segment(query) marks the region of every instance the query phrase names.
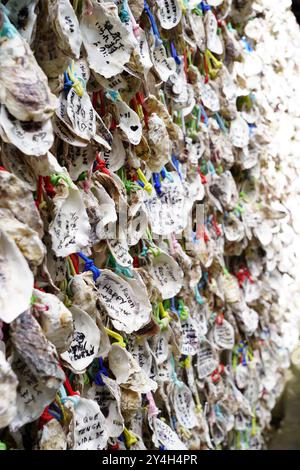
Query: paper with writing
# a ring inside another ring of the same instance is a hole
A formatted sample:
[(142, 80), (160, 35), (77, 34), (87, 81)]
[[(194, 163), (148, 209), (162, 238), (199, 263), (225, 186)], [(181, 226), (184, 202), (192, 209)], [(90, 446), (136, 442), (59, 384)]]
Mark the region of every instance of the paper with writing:
[(75, 408), (74, 413), (75, 426), (74, 433), (75, 437), (74, 450), (101, 450), (105, 448), (107, 444), (108, 436), (106, 425), (106, 421), (96, 401), (84, 398), (80, 398), (79, 402)]
[(72, 366), (72, 368), (79, 372), (85, 370), (92, 362), (98, 353), (100, 341), (100, 331), (95, 323), (89, 315), (78, 307), (72, 306), (70, 310), (73, 316), (74, 326), (74, 332), (72, 341), (68, 351), (61, 354), (61, 358), (66, 362)]
[(142, 126), (139, 117), (136, 112), (131, 109), (126, 103), (122, 101), (117, 101), (116, 105), (119, 116), (119, 124), (118, 126), (123, 132), (131, 144), (137, 145), (140, 143), (142, 135)]
[(158, 7), (157, 15), (159, 19), (162, 28), (168, 30), (174, 28), (180, 22), (182, 15), (182, 11), (179, 4), (177, 0), (156, 0)]
[(215, 16), (211, 10), (208, 10), (205, 15), (204, 20), (205, 27), (207, 40), (207, 47), (210, 51), (219, 55), (223, 53), (223, 45), (221, 40), (217, 33), (218, 29), (218, 25), (216, 16)]
[(24, 257), (14, 241), (13, 241), (0, 229), (0, 320), (10, 324), (14, 320), (30, 306), (30, 304), (33, 288), (34, 280), (33, 275)]
[(63, 48), (64, 52), (73, 56), (76, 58), (79, 58), (81, 45), (82, 41), (81, 34), (77, 17), (73, 9), (69, 0), (59, 0), (54, 6), (53, 16), (55, 17), (54, 27), (59, 36), (60, 40), (63, 44)]
[(155, 391), (157, 387), (157, 383), (148, 377), (148, 376), (140, 367), (137, 362), (127, 350), (115, 343), (111, 348), (108, 355), (109, 365), (110, 370), (112, 371), (116, 378), (116, 382), (124, 388), (140, 393), (147, 393), (151, 391)]
[(163, 82), (167, 82), (169, 78), (176, 70), (176, 65), (175, 61), (172, 57), (168, 57), (163, 43), (157, 45), (154, 43), (150, 48), (150, 52), (151, 58), (154, 68), (157, 73), (159, 77)]
[(153, 436), (152, 438), (154, 443), (157, 447), (161, 444), (168, 450), (187, 450), (187, 448), (183, 442), (179, 438), (177, 434), (164, 422), (160, 419), (154, 417), (149, 419), (149, 424), (153, 431)]
[(71, 88), (67, 96), (67, 114), (70, 121), (72, 132), (76, 134), (80, 138), (84, 140), (89, 140), (95, 135), (96, 131), (96, 115), (88, 94), (86, 91), (81, 98), (75, 91), (74, 88)]
[(107, 3), (101, 4), (93, 2), (93, 9), (91, 15), (83, 15), (80, 24), (83, 42), (87, 52), (88, 60), (91, 69), (107, 78), (109, 78), (123, 71), (124, 66), (129, 60), (134, 45), (129, 41), (129, 34), (126, 28), (122, 23), (117, 15), (117, 7), (111, 3)]
[(200, 344), (197, 355), (197, 369), (199, 378), (202, 379), (206, 377), (211, 374), (217, 368), (218, 364), (212, 345), (205, 339), (201, 339)]
[(177, 419), (182, 426), (187, 429), (191, 429), (197, 425), (197, 421), (195, 413), (195, 406), (192, 394), (188, 386), (182, 382), (180, 386), (174, 386), (173, 394), (172, 398), (173, 404)]
[(129, 253), (129, 247), (128, 247), (125, 235), (124, 234), (120, 237), (122, 238), (111, 240), (107, 240), (108, 245), (113, 256), (118, 264), (124, 267), (132, 267), (132, 264), (133, 260), (130, 254)]
[(89, 390), (87, 396), (91, 399), (97, 402), (105, 418), (108, 436), (111, 437), (119, 437), (124, 429), (124, 420), (121, 413), (121, 394), (119, 385), (115, 381), (108, 377), (102, 375), (101, 377), (105, 385), (98, 386), (94, 384)]
[(219, 111), (220, 109), (220, 103), (219, 98), (217, 94), (213, 89), (209, 83), (200, 82), (201, 99), (205, 107), (209, 109), (210, 111), (215, 112)]
[(181, 343), (180, 349), (181, 353), (185, 355), (189, 355), (193, 356), (193, 355), (197, 354), (199, 342), (199, 335), (197, 322), (189, 316), (186, 320), (181, 323), (182, 345)]
[(164, 252), (160, 252), (157, 256), (153, 257), (152, 261), (152, 265), (150, 269), (151, 274), (154, 280), (156, 286), (162, 295), (162, 299), (168, 299), (174, 297), (180, 290), (183, 284), (183, 273), (181, 269), (174, 259), (170, 256)]
[(68, 197), (65, 199), (57, 202), (56, 213), (49, 227), (49, 232), (52, 239), (52, 246), (53, 250), (57, 256), (67, 256), (75, 252), (79, 251), (89, 244), (89, 236), (90, 226), (81, 195), (79, 190), (74, 190), (70, 188)]
[(111, 149), (103, 152), (103, 158), (106, 164), (107, 168), (114, 172), (120, 169), (124, 165), (126, 156), (125, 148), (121, 139), (118, 131), (116, 130), (113, 134), (113, 140), (112, 144)]
[(185, 191), (178, 175), (172, 172), (173, 182), (164, 179), (161, 183), (162, 196), (160, 197), (153, 191), (151, 196), (145, 195), (145, 201), (144, 201), (152, 231), (156, 234), (161, 235), (169, 235), (174, 232), (177, 232), (184, 229), (187, 223), (187, 217)]
[(16, 414), (17, 410), (16, 408), (17, 388), (18, 382), (17, 377), (13, 371), (9, 363), (6, 359), (4, 352), (0, 349), (0, 429), (4, 428), (9, 425), (12, 420)]
[(101, 271), (101, 275), (97, 280), (96, 285), (102, 297), (100, 297), (115, 328), (126, 333), (131, 333), (138, 330), (148, 322), (150, 318), (151, 306), (147, 298), (145, 288), (140, 281), (127, 279), (125, 280), (111, 271), (105, 269)]
[(12, 364), (13, 369), (18, 378), (19, 384), (18, 382), (17, 399), (16, 404), (17, 412), (10, 424), (11, 431), (16, 431), (24, 425), (38, 419), (45, 407), (51, 403), (55, 398), (57, 392), (57, 388), (49, 388), (45, 385), (44, 381), (36, 377), (27, 366), (21, 357), (16, 356)]
[(27, 155), (39, 156), (44, 154), (49, 150), (52, 145), (54, 140), (54, 136), (50, 119), (42, 123), (36, 122), (23, 122), (19, 121), (12, 116), (8, 114), (7, 110), (2, 104), (0, 115), (0, 122), (5, 132), (11, 143), (24, 153)]
[(217, 346), (222, 349), (226, 349), (230, 350), (233, 349), (234, 345), (234, 330), (232, 326), (227, 320), (223, 319), (222, 324), (220, 324), (216, 323), (214, 327), (214, 341)]

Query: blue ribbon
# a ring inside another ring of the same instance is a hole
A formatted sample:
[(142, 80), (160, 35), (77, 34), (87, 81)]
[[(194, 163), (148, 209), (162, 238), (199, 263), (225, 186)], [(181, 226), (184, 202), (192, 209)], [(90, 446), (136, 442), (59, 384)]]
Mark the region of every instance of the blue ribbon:
[(78, 256), (82, 258), (85, 262), (84, 267), (84, 271), (92, 271), (94, 280), (96, 283), (97, 278), (101, 275), (101, 271), (97, 268), (92, 260), (86, 256), (81, 252), (77, 252)]
[(162, 192), (160, 178), (160, 174), (158, 173), (153, 173), (153, 177), (154, 185), (156, 192), (159, 197), (162, 195)]
[(175, 61), (177, 65), (180, 65), (181, 63), (181, 61), (178, 55), (177, 56), (177, 52), (173, 42), (171, 41), (170, 45), (171, 47), (171, 54)]
[(207, 4), (205, 3), (207, 2), (202, 1), (201, 1), (199, 6), (198, 4), (198, 8), (200, 6), (202, 10), (202, 13), (206, 13), (204, 12), (211, 10), (211, 6)]
[(104, 376), (108, 377), (108, 372), (106, 368), (104, 367), (103, 363), (103, 359), (100, 355), (99, 360), (99, 370), (96, 375), (94, 379), (96, 385), (104, 386), (105, 385), (102, 378), (102, 375), (106, 375)]
[(180, 164), (176, 157), (173, 154), (172, 157), (172, 162), (182, 182), (183, 178), (183, 176), (180, 169)]
[(151, 23), (152, 30), (158, 44), (161, 44), (162, 42), (160, 38), (160, 35), (155, 21), (154, 17), (151, 12), (150, 8), (146, 0), (144, 0), (144, 9), (149, 18), (149, 19)]

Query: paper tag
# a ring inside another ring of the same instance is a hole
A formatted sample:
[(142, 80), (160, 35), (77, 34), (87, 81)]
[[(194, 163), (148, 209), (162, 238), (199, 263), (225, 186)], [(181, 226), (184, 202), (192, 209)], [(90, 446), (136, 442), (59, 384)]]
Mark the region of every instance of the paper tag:
[(16, 407), (17, 407), (17, 413), (13, 420), (11, 421), (10, 426), (13, 432), (17, 431), (20, 427), (37, 419), (41, 414), (46, 406), (50, 404), (55, 398), (57, 392), (57, 388), (49, 388), (45, 385), (44, 381), (37, 378), (30, 370), (20, 357), (16, 357), (13, 362), (12, 367), (18, 378), (18, 387)]
[(120, 388), (118, 384), (113, 380), (103, 375), (102, 374), (102, 379), (105, 385), (98, 386), (94, 385), (89, 389), (87, 394), (88, 398), (92, 399), (97, 402), (105, 418), (107, 431), (109, 437), (119, 437), (122, 433), (124, 429), (124, 420), (121, 413), (121, 397)]
[(62, 426), (56, 419), (52, 419), (43, 425), (41, 437), (39, 443), (39, 450), (67, 450), (67, 438), (63, 430)]
[(220, 103), (219, 98), (217, 94), (210, 85), (211, 84), (207, 83), (201, 82), (200, 85), (201, 99), (205, 107), (209, 109), (210, 111), (214, 112), (218, 112), (220, 109)]
[(158, 6), (157, 15), (159, 19), (162, 28), (168, 30), (173, 28), (180, 22), (182, 15), (182, 11), (177, 0), (155, 0)]
[(195, 414), (195, 407), (193, 399), (192, 394), (189, 388), (182, 382), (180, 387), (176, 386), (174, 387), (173, 398), (173, 404), (176, 415), (176, 417), (181, 425), (186, 429), (190, 429), (194, 428), (197, 424), (197, 420)]
[(101, 411), (99, 406), (95, 401), (84, 398), (80, 398), (79, 402), (76, 406), (74, 411), (75, 427), (74, 433), (75, 437), (74, 450), (101, 450), (105, 448), (107, 444), (108, 436), (106, 426), (106, 421)]
[(148, 375), (150, 375), (151, 368), (152, 362), (152, 354), (148, 343), (146, 338), (138, 338), (134, 337), (129, 341), (128, 348), (129, 352), (131, 353), (133, 357), (137, 362), (141, 369)]
[(161, 330), (159, 334), (152, 338), (153, 346), (152, 350), (156, 360), (157, 364), (159, 365), (161, 364), (168, 359), (170, 351), (169, 346), (170, 330)]
[(158, 197), (154, 190), (151, 196), (145, 196), (145, 202), (144, 200), (152, 230), (155, 234), (162, 235), (170, 235), (171, 233), (180, 231), (184, 229), (187, 223), (187, 217), (185, 192), (179, 177), (177, 174), (172, 172), (173, 182), (170, 182), (166, 179), (161, 182), (162, 197)]
[(199, 337), (198, 326), (195, 320), (194, 320), (189, 316), (187, 320), (186, 320), (181, 323), (182, 335), (182, 343), (180, 348), (180, 352), (185, 355), (189, 355), (193, 356), (193, 355), (197, 354), (199, 342)]
[(85, 140), (89, 140), (95, 135), (96, 131), (96, 115), (88, 94), (86, 91), (81, 98), (75, 91), (74, 88), (71, 88), (67, 96), (67, 114), (70, 120), (72, 132), (76, 134), (80, 138)]
[(218, 27), (217, 19), (215, 15), (213, 14), (211, 10), (208, 10), (205, 15), (204, 19), (207, 41), (207, 47), (210, 51), (219, 55), (223, 54), (223, 45), (221, 40), (217, 33)]
[(89, 241), (90, 224), (89, 223), (87, 214), (79, 190), (74, 190), (70, 188), (68, 197), (66, 199), (57, 201), (58, 207), (54, 219), (49, 226), (49, 230), (52, 240), (52, 246), (53, 250), (57, 256), (65, 257), (80, 250), (88, 245)]
[(129, 34), (126, 28), (122, 23), (117, 15), (117, 6), (110, 4), (101, 4), (97, 3), (93, 3), (92, 15), (83, 15), (80, 24), (83, 42), (88, 56), (88, 61), (91, 68), (106, 78), (109, 78), (123, 71), (124, 66), (129, 60), (133, 47), (133, 43), (131, 43)]
[(96, 324), (87, 313), (80, 309), (79, 307), (74, 306), (69, 308), (72, 313), (74, 322), (74, 332), (72, 341), (68, 351), (61, 354), (61, 358), (70, 365), (77, 371), (84, 371), (92, 362), (98, 353), (100, 341), (100, 332)]
[(129, 217), (127, 233), (128, 241), (128, 245), (131, 246), (135, 245), (138, 243), (145, 233), (148, 225), (148, 219), (147, 214), (145, 210), (144, 204), (139, 203), (131, 205), (128, 212)]
[(206, 34), (203, 21), (203, 17), (198, 15), (191, 12), (189, 12), (189, 17), (188, 17), (195, 40), (197, 45), (201, 52), (205, 52), (206, 46)]
[(29, 308), (33, 289), (34, 280), (33, 275), (24, 257), (13, 241), (0, 229), (0, 319), (6, 323), (10, 323), (18, 317), (22, 313)]
[(19, 121), (9, 114), (4, 106), (1, 106), (0, 122), (5, 132), (11, 143), (24, 153), (24, 154), (38, 156), (45, 154), (53, 144), (54, 140), (54, 136), (50, 119), (42, 123), (36, 122), (23, 122)]
[(229, 350), (233, 349), (234, 345), (234, 330), (232, 326), (227, 320), (223, 319), (222, 324), (220, 324), (216, 323), (214, 327), (214, 341), (219, 348)]
[(178, 264), (174, 261), (172, 257), (165, 253), (161, 252), (152, 259), (152, 265), (150, 269), (151, 274), (154, 280), (155, 285), (159, 290), (162, 296), (162, 299), (166, 299), (173, 298), (181, 290), (183, 283), (183, 273), (181, 269)]
[(124, 348), (115, 343), (112, 345), (108, 355), (109, 365), (110, 370), (112, 371), (116, 378), (117, 383), (122, 385), (122, 387), (140, 393), (147, 393), (151, 391), (155, 391), (157, 388), (157, 383), (152, 380), (148, 376), (139, 366), (137, 362), (129, 352)]
[(53, 294), (47, 293), (37, 289), (34, 289), (33, 293), (35, 297), (35, 303), (46, 306), (46, 310), (39, 317), (39, 321), (45, 335), (48, 340), (53, 343), (59, 352), (66, 351), (70, 345), (73, 335), (73, 320), (72, 313), (65, 306), (61, 300)]
[(72, 133), (56, 116), (53, 120), (53, 128), (56, 135), (63, 141), (71, 145), (79, 147), (86, 147), (88, 143), (87, 142), (75, 137)]
[(176, 69), (176, 65), (175, 61), (172, 57), (168, 57), (164, 46), (162, 43), (156, 46), (155, 42), (150, 49), (150, 52), (153, 65), (159, 77), (163, 82), (167, 82), (170, 76), (175, 73)]
[(77, 59), (80, 55), (81, 39), (81, 34), (77, 17), (71, 5), (69, 0), (60, 0), (56, 6), (55, 11), (55, 20), (54, 26), (56, 30), (57, 30), (61, 40), (63, 39), (64, 49), (65, 53), (73, 54)]
[(125, 280), (111, 271), (107, 270), (102, 270), (101, 275), (97, 280), (96, 285), (101, 295), (101, 299), (105, 306), (114, 326), (118, 330), (123, 331), (127, 333), (131, 333), (138, 330), (147, 323), (150, 319), (151, 306), (148, 299), (145, 287), (143, 288), (141, 281), (131, 280)]
[[(150, 426), (153, 430), (155, 439), (167, 449), (165, 450), (187, 450), (187, 448), (184, 444), (179, 438), (177, 434), (163, 421), (155, 417), (149, 418), (149, 422)], [(155, 444), (155, 440), (154, 441)]]
[(0, 429), (4, 428), (9, 425), (12, 420), (17, 412), (16, 404), (17, 394), (17, 389), (18, 381), (16, 376), (11, 368), (10, 364), (6, 360), (5, 355), (0, 348), (0, 380), (1, 378), (0, 387)]
[(250, 137), (249, 128), (247, 122), (241, 117), (237, 118), (231, 122), (230, 131), (230, 138), (233, 146), (238, 148), (242, 148), (248, 146), (249, 142), (249, 135)]
[(151, 68), (152, 64), (150, 56), (150, 51), (145, 32), (140, 28), (139, 31), (139, 36), (138, 40), (139, 44), (139, 58), (141, 62), (141, 64), (144, 69), (146, 75)]
[(113, 139), (112, 146), (110, 151), (108, 150), (103, 152), (103, 158), (106, 164), (107, 168), (114, 172), (120, 169), (124, 165), (126, 157), (126, 152), (118, 131), (116, 130), (113, 134)]
[(115, 259), (118, 264), (124, 267), (132, 267), (132, 264), (133, 260), (129, 253), (129, 250), (126, 239), (124, 236), (122, 238), (113, 240), (107, 240), (107, 242), (111, 252)]
[(117, 101), (116, 105), (119, 115), (119, 127), (124, 133), (128, 139), (130, 143), (134, 145), (138, 145), (140, 143), (142, 135), (142, 126), (139, 117), (126, 103), (122, 101)]
[(218, 365), (212, 346), (208, 341), (204, 339), (205, 340), (201, 340), (197, 356), (197, 369), (199, 378), (202, 379), (206, 377), (212, 373), (216, 369)]

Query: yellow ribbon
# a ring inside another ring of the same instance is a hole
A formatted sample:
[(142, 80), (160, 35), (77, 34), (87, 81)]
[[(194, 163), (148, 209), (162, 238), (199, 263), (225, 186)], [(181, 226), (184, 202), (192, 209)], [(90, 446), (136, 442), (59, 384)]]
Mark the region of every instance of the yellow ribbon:
[(124, 431), (124, 434), (126, 445), (129, 448), (138, 441), (135, 435), (125, 427), (123, 433)]
[(106, 327), (104, 327), (105, 330), (107, 334), (117, 340), (117, 344), (122, 347), (125, 348), (126, 348), (126, 345), (122, 336), (114, 331), (113, 331)]
[(140, 180), (144, 183), (144, 188), (150, 195), (152, 192), (152, 187), (151, 183), (149, 183), (145, 176), (140, 168), (137, 171), (138, 176)]
[(71, 81), (72, 79), (73, 85), (71, 86), (75, 89), (74, 90), (79, 97), (82, 97), (84, 93), (84, 88), (81, 81), (75, 76), (74, 67), (74, 61), (72, 61), (71, 68), (69, 65), (68, 70), (68, 74)]

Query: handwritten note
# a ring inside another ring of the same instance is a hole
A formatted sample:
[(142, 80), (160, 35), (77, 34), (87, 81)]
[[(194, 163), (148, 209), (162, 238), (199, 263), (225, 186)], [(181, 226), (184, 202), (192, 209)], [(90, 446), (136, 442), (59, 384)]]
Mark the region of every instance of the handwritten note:
[(214, 327), (214, 340), (217, 346), (221, 348), (222, 349), (229, 349), (229, 350), (233, 349), (234, 345), (234, 330), (232, 326), (227, 320), (223, 320), (222, 324), (218, 324), (216, 323)]
[(107, 270), (102, 270), (102, 274), (97, 280), (97, 287), (101, 295), (101, 299), (105, 306), (115, 328), (127, 333), (131, 333), (138, 330), (147, 323), (149, 319), (151, 308), (145, 292), (140, 281), (132, 280), (125, 280), (111, 271)]
[(63, 43), (65, 52), (78, 58), (79, 58), (80, 52), (81, 43), (82, 43), (80, 30), (78, 20), (76, 15), (71, 5), (69, 0), (61, 0), (55, 4), (53, 13), (54, 13), (56, 20), (55, 24), (55, 28), (59, 35), (60, 39)]
[(173, 28), (180, 22), (182, 15), (182, 11), (177, 0), (156, 0), (157, 6), (158, 4), (158, 9), (157, 14), (161, 25), (163, 29), (167, 29), (168, 30)]
[(172, 183), (166, 179), (161, 182), (161, 186), (162, 194), (160, 198), (153, 191), (151, 196), (145, 195), (145, 201), (144, 201), (148, 216), (153, 232), (159, 235), (170, 235), (171, 233), (180, 231), (184, 229), (187, 223), (187, 217), (185, 191), (178, 174), (172, 173), (174, 181)]
[(165, 48), (163, 44), (155, 45), (155, 42), (150, 49), (151, 57), (154, 68), (157, 73), (159, 77), (163, 82), (167, 82), (169, 78), (176, 70), (176, 65), (175, 61), (172, 57), (168, 57)]
[(182, 382), (181, 387), (175, 385), (173, 395), (173, 403), (176, 416), (180, 424), (187, 429), (192, 429), (197, 425), (197, 421), (195, 413), (195, 405), (193, 399), (192, 394), (189, 388)]
[(168, 299), (174, 297), (180, 290), (183, 284), (183, 273), (179, 265), (175, 262), (173, 258), (165, 253), (161, 252), (159, 255), (155, 256), (152, 260), (152, 265), (150, 269), (152, 275), (156, 286), (159, 290), (161, 294), (163, 299)]
[(116, 104), (117, 110), (119, 114), (119, 128), (123, 131), (130, 143), (134, 145), (138, 145), (140, 143), (142, 135), (142, 126), (139, 117), (126, 103), (122, 101), (118, 101)]
[(80, 138), (85, 140), (89, 140), (95, 135), (96, 131), (96, 115), (89, 97), (88, 93), (84, 92), (83, 96), (81, 97), (77, 94), (73, 88), (71, 88), (67, 96), (67, 114), (70, 120), (72, 131)]
[(78, 307), (74, 306), (69, 308), (72, 313), (74, 322), (74, 330), (72, 342), (68, 350), (61, 354), (61, 358), (69, 364), (77, 371), (84, 371), (92, 362), (98, 353), (100, 341), (100, 331), (95, 323), (89, 315)]
[(129, 255), (129, 250), (125, 236), (121, 238), (112, 240), (108, 240), (107, 242), (111, 252), (115, 259), (118, 264), (124, 267), (132, 267), (132, 264), (133, 260), (130, 254)]
[(215, 16), (211, 10), (208, 10), (205, 15), (204, 21), (207, 39), (207, 48), (212, 52), (219, 55), (223, 53), (223, 45), (221, 40), (217, 33), (218, 29), (218, 25), (216, 16)]
[(79, 191), (77, 190), (69, 189), (69, 194), (67, 198), (58, 202), (57, 210), (54, 219), (49, 226), (49, 230), (52, 240), (52, 248), (56, 255), (64, 257), (80, 250), (88, 245), (89, 241), (89, 236), (90, 226), (84, 204)]
[(201, 99), (205, 107), (212, 111), (212, 112), (216, 112), (220, 110), (220, 103), (219, 98), (217, 94), (212, 88), (209, 83), (206, 84), (203, 82), (200, 83)]
[(200, 342), (200, 346), (197, 355), (197, 369), (199, 378), (202, 379), (209, 375), (215, 370), (218, 365), (212, 345), (205, 339)]
[(156, 440), (168, 450), (187, 450), (187, 448), (179, 438), (177, 434), (164, 422), (158, 418), (154, 417), (155, 418), (149, 418), (149, 422), (150, 426), (153, 430), (154, 433), (153, 438), (155, 443)]
[(192, 356), (196, 354), (198, 350), (199, 339), (198, 326), (195, 320), (194, 320), (189, 316), (187, 320), (186, 320), (181, 323), (182, 343), (180, 349), (181, 353), (185, 355), (190, 355)]
[(37, 419), (41, 414), (46, 406), (50, 404), (55, 398), (57, 391), (55, 388), (48, 388), (43, 381), (38, 379), (30, 370), (20, 357), (16, 356), (13, 362), (12, 367), (18, 378), (19, 383), (18, 388), (16, 405), (17, 409), (17, 414), (11, 422), (10, 427), (12, 431), (16, 431), (25, 424), (29, 423)]
[(2, 105), (0, 115), (0, 123), (11, 143), (24, 153), (24, 154), (38, 156), (45, 154), (53, 144), (54, 140), (54, 136), (52, 127), (51, 120), (49, 119), (41, 123), (32, 121), (24, 122), (19, 121), (7, 112), (6, 107)]
[(93, 3), (93, 10), (91, 15), (83, 15), (80, 23), (83, 41), (87, 54), (90, 67), (105, 78), (109, 78), (123, 71), (123, 67), (129, 60), (133, 47), (129, 34), (126, 28), (122, 23), (117, 15), (117, 6), (110, 4), (105, 4)]
[(74, 450), (103, 450), (107, 443), (108, 437), (106, 426), (106, 421), (96, 401), (84, 398), (80, 398), (79, 402), (76, 407), (74, 412), (75, 428), (74, 433), (75, 437)]

